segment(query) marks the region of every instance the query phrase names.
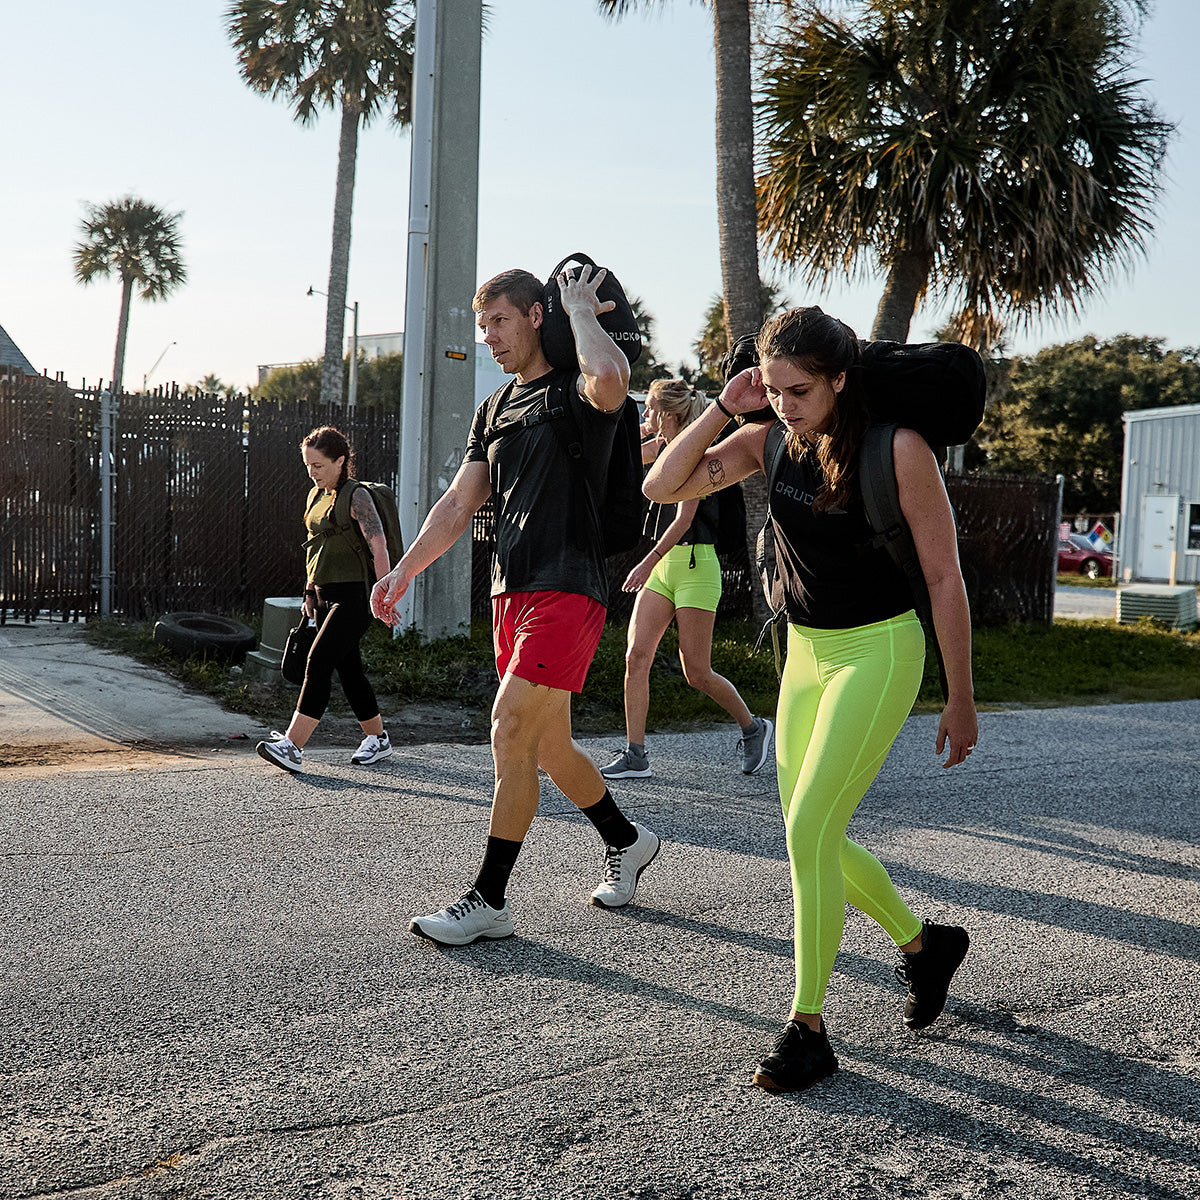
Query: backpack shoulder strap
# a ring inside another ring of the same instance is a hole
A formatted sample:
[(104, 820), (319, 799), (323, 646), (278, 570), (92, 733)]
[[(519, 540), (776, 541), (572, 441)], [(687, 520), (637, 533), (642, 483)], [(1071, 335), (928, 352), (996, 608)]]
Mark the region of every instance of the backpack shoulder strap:
[(860, 488), (866, 517), (874, 534), (869, 544), (873, 548), (884, 548), (907, 579), (917, 614), (926, 625), (934, 643), (943, 695), (948, 697), (948, 686), (942, 652), (933, 626), (932, 608), (927, 585), (910, 531), (900, 506), (895, 469), (893, 445), (897, 424), (869, 425), (860, 451), (859, 470)]
[(779, 420), (774, 420), (768, 428), (763, 454), (764, 464), (764, 474), (766, 480), (768, 509), (776, 480), (786, 449), (786, 438), (784, 429)]

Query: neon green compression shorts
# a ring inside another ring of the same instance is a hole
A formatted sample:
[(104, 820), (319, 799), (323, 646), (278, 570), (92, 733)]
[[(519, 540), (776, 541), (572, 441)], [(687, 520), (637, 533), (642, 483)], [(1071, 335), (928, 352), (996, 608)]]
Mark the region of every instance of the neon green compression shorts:
[(787, 661), (780, 687), (776, 739), (778, 777), (792, 876), (795, 922), (796, 1012), (819, 1014), (842, 936), (847, 901), (877, 922), (898, 946), (913, 940), (921, 930), (921, 922), (906, 906), (879, 860), (846, 837), (848, 822), (881, 766), (912, 707), (922, 679), (925, 635), (915, 614), (911, 611), (884, 621), (856, 628), (825, 630), (789, 625)]
[(676, 608), (694, 608), (716, 613), (722, 592), (721, 570), (714, 546), (708, 544), (676, 545), (656, 564), (644, 586), (668, 598)]

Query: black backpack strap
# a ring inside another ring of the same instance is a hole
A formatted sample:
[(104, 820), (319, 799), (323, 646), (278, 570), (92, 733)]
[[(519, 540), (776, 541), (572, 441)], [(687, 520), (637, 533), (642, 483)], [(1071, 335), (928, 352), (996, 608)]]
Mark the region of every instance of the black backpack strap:
[(764, 449), (764, 474), (766, 479), (768, 510), (774, 486), (786, 448), (786, 438), (783, 426), (776, 419), (768, 428)]
[(869, 425), (860, 451), (859, 468), (860, 487), (866, 518), (874, 534), (868, 544), (871, 549), (885, 549), (908, 582), (916, 612), (927, 628), (934, 643), (943, 695), (948, 699), (948, 688), (943, 657), (933, 624), (931, 603), (927, 585), (910, 531), (900, 506), (895, 470), (893, 445), (897, 424)]
[[(596, 501), (587, 482), (584, 458), (583, 433), (575, 410), (571, 403), (570, 388), (574, 387), (575, 375), (557, 375), (551, 382), (547, 399), (547, 416), (554, 418), (553, 429), (564, 453), (573, 466), (574, 488), (570, 516), (572, 535), (576, 545), (585, 546), (587, 541), (582, 521), (585, 509), (589, 511), (595, 526), (599, 528), (599, 514), (596, 510)], [(558, 403), (550, 403), (553, 398)]]

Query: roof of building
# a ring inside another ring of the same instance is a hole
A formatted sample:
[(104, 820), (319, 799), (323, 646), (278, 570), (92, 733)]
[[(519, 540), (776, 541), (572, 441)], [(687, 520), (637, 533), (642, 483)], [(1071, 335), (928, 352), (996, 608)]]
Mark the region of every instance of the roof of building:
[(1186, 405), (1168, 406), (1144, 409), (1130, 410), (1122, 414), (1123, 421), (1127, 423), (1138, 421), (1160, 419), (1174, 417), (1193, 416), (1200, 413), (1200, 404), (1188, 404)]
[(0, 327), (0, 367), (5, 367), (18, 369), (28, 375), (35, 376), (39, 374), (1, 325)]

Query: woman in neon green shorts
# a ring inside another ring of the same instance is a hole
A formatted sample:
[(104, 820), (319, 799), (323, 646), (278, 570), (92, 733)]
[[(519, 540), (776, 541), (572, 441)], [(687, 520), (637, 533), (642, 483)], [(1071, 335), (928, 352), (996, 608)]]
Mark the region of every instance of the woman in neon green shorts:
[[(748, 423), (714, 447), (712, 443), (729, 418), (770, 405), (786, 430), (787, 448), (771, 499), (778, 562), (787, 602), (788, 652), (777, 714), (777, 763), (794, 895), (796, 989), (785, 1029), (755, 1072), (754, 1083), (774, 1092), (809, 1087), (838, 1068), (820, 1013), (841, 938), (847, 902), (876, 921), (902, 952), (898, 972), (909, 987), (903, 1023), (921, 1029), (941, 1014), (953, 974), (965, 957), (969, 940), (964, 929), (920, 921), (904, 903), (878, 859), (845, 836), (848, 822), (889, 751), (915, 699), (922, 676), (925, 643), (904, 578), (883, 550), (871, 550), (856, 474), (859, 449), (869, 418), (857, 376), (858, 340), (848, 327), (814, 307), (791, 310), (769, 321), (757, 338), (759, 365), (732, 378), (719, 398), (657, 461), (646, 479), (646, 495), (660, 503), (683, 502), (761, 472), (768, 423)], [(949, 693), (934, 745), (938, 755), (950, 748), (944, 767), (964, 762), (979, 736), (971, 679), (969, 610), (958, 561), (953, 517), (935, 456), (918, 434), (900, 428), (893, 447), (901, 508), (912, 533), (932, 602), (935, 629), (945, 662)]]
[[(637, 594), (628, 632), (624, 692), (628, 747), (600, 772), (607, 778), (640, 778), (652, 775), (644, 740), (649, 701), (649, 675), (655, 652), (673, 618), (677, 623), (680, 657), (687, 682), (719, 704), (741, 728), (742, 771), (747, 774), (758, 772), (769, 756), (773, 722), (752, 715), (732, 683), (712, 670), (711, 655), (715, 616), (722, 590), (721, 573), (715, 549), (718, 516), (715, 496), (667, 505), (651, 504), (644, 531), (655, 541), (647, 555), (629, 572), (622, 589)], [(654, 439), (644, 444), (643, 460), (650, 460), (708, 407), (705, 398), (682, 380), (657, 380), (649, 386), (645, 421)]]

